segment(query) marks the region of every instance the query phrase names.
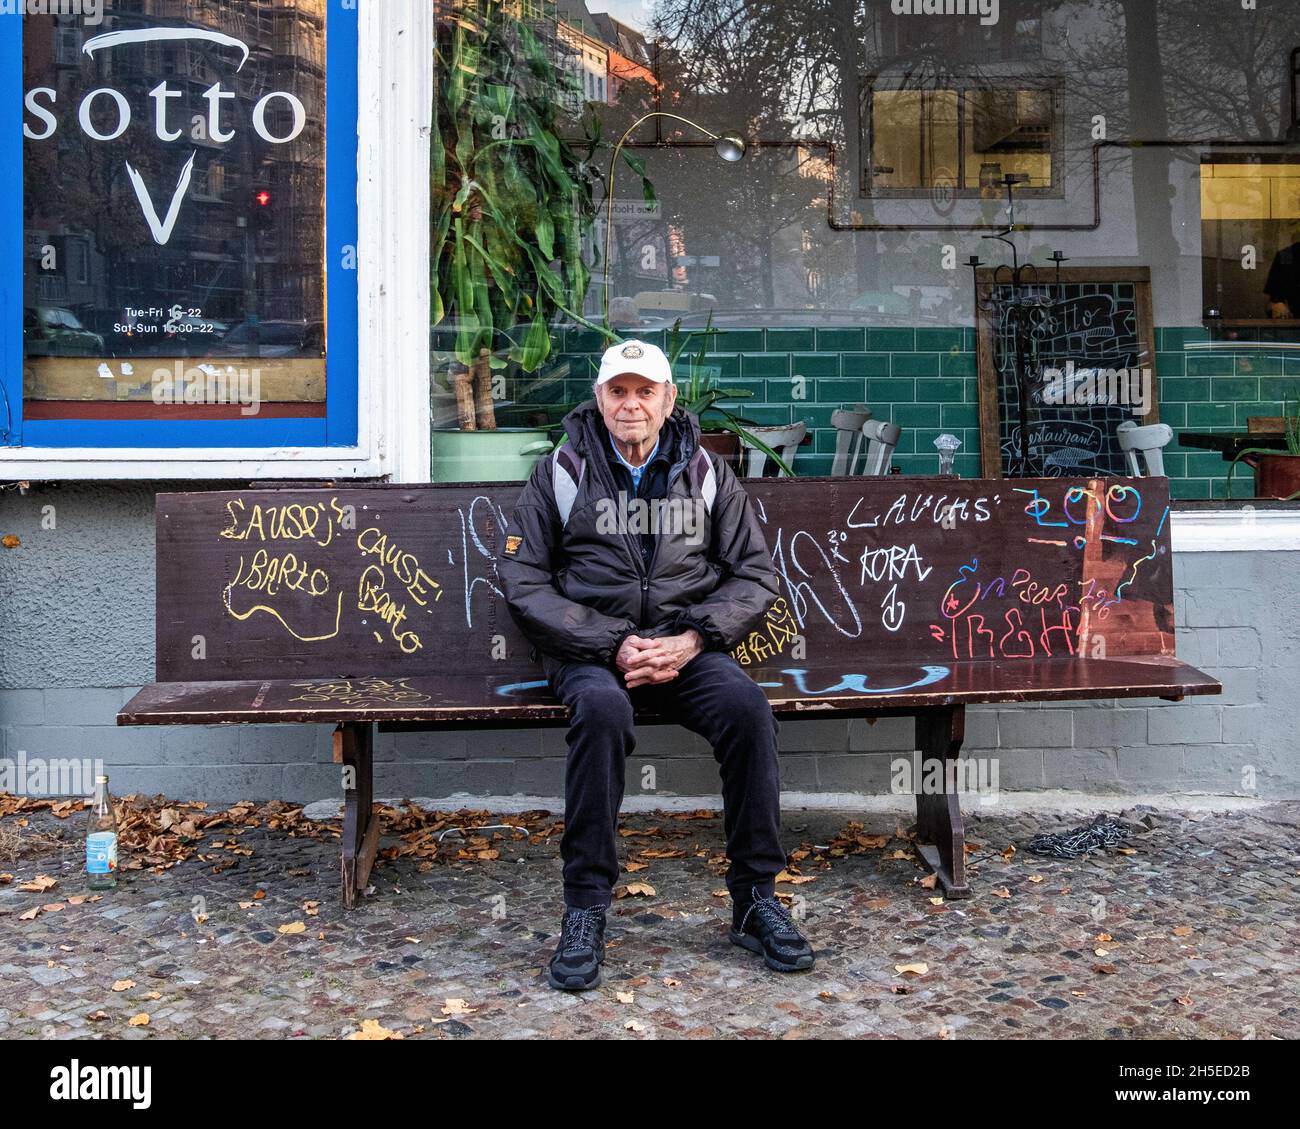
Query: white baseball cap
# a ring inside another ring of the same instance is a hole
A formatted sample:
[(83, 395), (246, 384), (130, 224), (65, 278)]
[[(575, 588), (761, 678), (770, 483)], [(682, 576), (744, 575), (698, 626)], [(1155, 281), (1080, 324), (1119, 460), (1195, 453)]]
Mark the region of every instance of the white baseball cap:
[(641, 376), (659, 384), (672, 381), (671, 365), (663, 351), (655, 345), (637, 340), (628, 340), (607, 348), (602, 357), (596, 383), (602, 385), (618, 376), (626, 374)]

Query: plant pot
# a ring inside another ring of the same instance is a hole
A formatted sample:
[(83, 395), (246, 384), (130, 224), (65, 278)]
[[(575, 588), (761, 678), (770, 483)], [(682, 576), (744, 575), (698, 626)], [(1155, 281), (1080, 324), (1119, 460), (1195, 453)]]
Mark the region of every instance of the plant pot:
[(537, 460), (553, 448), (549, 428), (498, 428), (490, 431), (435, 430), (431, 432), (431, 481), (444, 483), (457, 482), (477, 482), (522, 481), (528, 479)]
[(1256, 493), (1259, 498), (1286, 498), (1300, 491), (1300, 456), (1278, 454), (1258, 456), (1256, 475)]
[(722, 430), (711, 431), (707, 430), (701, 432), (700, 439), (700, 446), (723, 457), (734, 472), (739, 473), (739, 455), (741, 447), (739, 437), (733, 432)]

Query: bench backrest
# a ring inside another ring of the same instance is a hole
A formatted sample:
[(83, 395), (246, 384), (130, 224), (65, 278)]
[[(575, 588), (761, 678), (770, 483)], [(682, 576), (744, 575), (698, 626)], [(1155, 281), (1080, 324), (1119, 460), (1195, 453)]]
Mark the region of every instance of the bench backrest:
[[(781, 597), (734, 654), (747, 668), (795, 666), (821, 675), (865, 670), (872, 662), (953, 663), (1080, 654), (1095, 658), (1175, 652), (1167, 482), (1164, 478), (987, 480), (893, 477), (747, 480), (780, 578)], [(512, 681), (541, 676), (496, 584), (495, 563), (521, 483), (373, 486), (160, 494), (157, 499), (157, 677), (160, 682), (346, 678), (481, 673)]]

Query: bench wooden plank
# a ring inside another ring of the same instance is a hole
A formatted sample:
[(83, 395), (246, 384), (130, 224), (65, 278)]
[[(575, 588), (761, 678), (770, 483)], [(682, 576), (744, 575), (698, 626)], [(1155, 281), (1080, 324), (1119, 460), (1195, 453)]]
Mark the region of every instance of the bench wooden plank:
[[(555, 700), (543, 680), (507, 681), (480, 676), (405, 677), (153, 684), (141, 690), (118, 714), (121, 725), (367, 721), (396, 725), (500, 727), (568, 724), (568, 710)], [(811, 672), (797, 668), (754, 668), (748, 672), (762, 686), (778, 718), (814, 714), (849, 717), (950, 705), (1130, 697), (1171, 697), (1221, 693), (1221, 683), (1173, 656), (1135, 656), (1122, 659), (1056, 659), (916, 665), (882, 663), (863, 672)], [(638, 722), (652, 724), (673, 720), (645, 707), (637, 712)]]

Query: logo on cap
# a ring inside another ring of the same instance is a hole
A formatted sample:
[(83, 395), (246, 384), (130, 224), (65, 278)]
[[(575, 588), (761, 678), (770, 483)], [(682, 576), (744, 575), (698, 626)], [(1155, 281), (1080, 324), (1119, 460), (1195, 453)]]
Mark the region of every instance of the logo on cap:
[(632, 359), (643, 356), (643, 349), (635, 343), (627, 344), (621, 351), (621, 355), (625, 358)]

